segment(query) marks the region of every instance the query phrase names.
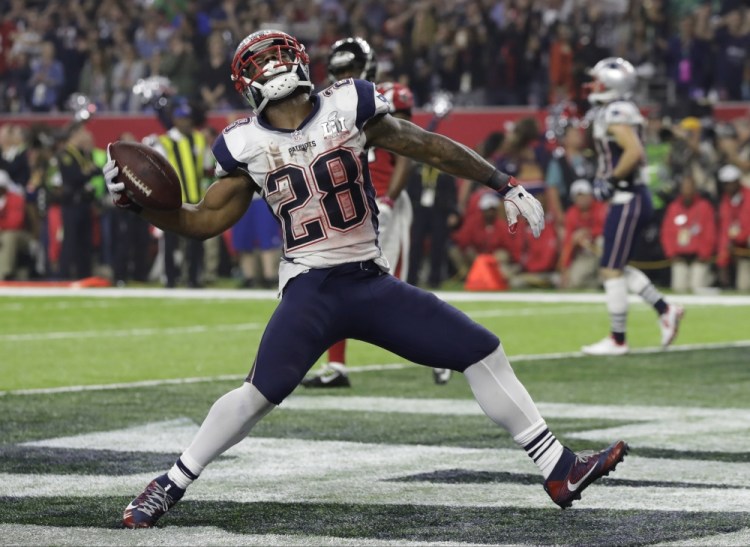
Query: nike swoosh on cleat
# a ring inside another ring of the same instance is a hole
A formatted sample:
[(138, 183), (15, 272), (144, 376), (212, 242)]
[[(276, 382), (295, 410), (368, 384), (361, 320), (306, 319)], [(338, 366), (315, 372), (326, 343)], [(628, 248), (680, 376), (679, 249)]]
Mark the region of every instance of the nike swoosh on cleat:
[(567, 487), (570, 492), (575, 492), (586, 479), (597, 469), (598, 465), (599, 464), (593, 466), (580, 480), (575, 483), (567, 482)]
[(336, 375), (325, 376), (321, 376), (320, 379), (321, 383), (326, 384), (327, 384), (340, 377), (342, 375), (338, 374), (334, 374)]

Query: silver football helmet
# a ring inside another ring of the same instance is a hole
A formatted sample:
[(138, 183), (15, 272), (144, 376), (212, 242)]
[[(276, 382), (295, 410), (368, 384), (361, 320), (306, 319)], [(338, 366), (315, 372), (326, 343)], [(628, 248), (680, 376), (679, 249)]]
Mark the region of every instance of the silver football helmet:
[(636, 70), (631, 63), (622, 58), (616, 57), (609, 57), (598, 62), (588, 73), (594, 80), (587, 86), (589, 91), (588, 100), (593, 104), (605, 104), (616, 100), (629, 99), (634, 92), (637, 82)]

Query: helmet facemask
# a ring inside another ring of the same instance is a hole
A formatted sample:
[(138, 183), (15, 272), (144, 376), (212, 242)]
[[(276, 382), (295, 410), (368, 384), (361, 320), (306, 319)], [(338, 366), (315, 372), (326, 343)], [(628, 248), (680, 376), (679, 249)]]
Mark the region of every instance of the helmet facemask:
[(246, 37), (237, 48), (232, 63), (232, 79), (238, 92), (242, 94), (257, 114), (263, 110), (268, 102), (285, 98), (299, 87), (304, 86), (312, 90), (313, 86), (309, 76), (309, 58), (303, 46), (294, 37), (279, 31), (260, 31)]

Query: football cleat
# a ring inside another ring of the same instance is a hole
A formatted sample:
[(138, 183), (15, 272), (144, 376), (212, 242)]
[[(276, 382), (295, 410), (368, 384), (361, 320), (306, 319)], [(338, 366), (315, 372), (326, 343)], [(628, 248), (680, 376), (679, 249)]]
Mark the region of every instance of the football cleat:
[(581, 498), (581, 492), (600, 477), (608, 475), (624, 458), (629, 448), (625, 441), (619, 440), (600, 452), (588, 454), (580, 453), (576, 454), (566, 448), (563, 455), (550, 476), (544, 481), (544, 488), (552, 500), (563, 509), (571, 506), (574, 501)]
[(587, 355), (604, 356), (618, 356), (627, 354), (629, 350), (627, 343), (618, 344), (611, 335), (592, 345), (583, 346), (581, 349), (582, 353)]
[(442, 385), (447, 383), (451, 377), (452, 373), (452, 369), (442, 368), (435, 368), (432, 370), (434, 382), (439, 385)]
[(684, 315), (684, 310), (681, 306), (673, 305), (669, 305), (666, 312), (659, 316), (659, 324), (661, 331), (661, 344), (663, 348), (668, 347), (677, 336), (679, 325)]
[(329, 363), (316, 375), (306, 377), (301, 381), (301, 385), (305, 387), (322, 388), (351, 387), (351, 385), (345, 365), (337, 363)]
[(181, 499), (184, 494), (185, 490), (179, 488), (169, 480), (166, 473), (151, 481), (142, 493), (127, 506), (123, 516), (122, 525), (127, 528), (152, 528), (158, 520), (162, 516)]

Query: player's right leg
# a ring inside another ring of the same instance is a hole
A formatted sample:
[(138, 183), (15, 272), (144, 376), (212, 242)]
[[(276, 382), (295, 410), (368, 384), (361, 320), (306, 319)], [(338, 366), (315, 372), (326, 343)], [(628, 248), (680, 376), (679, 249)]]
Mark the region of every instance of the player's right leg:
[(330, 310), (338, 305), (330, 301), (332, 291), (323, 290), (322, 286), (325, 282), (326, 270), (313, 270), (289, 282), (284, 297), (270, 319), (262, 338), (254, 365), (245, 383), (240, 387), (226, 394), (214, 403), (189, 447), (183, 453), (169, 472), (154, 479), (139, 496), (128, 505), (123, 516), (123, 526), (130, 528), (152, 527), (184, 494), (187, 487), (198, 478), (205, 467), (225, 451), (245, 438), (255, 424), (293, 391), (313, 364), (329, 345), (346, 336), (336, 328), (339, 320)]

